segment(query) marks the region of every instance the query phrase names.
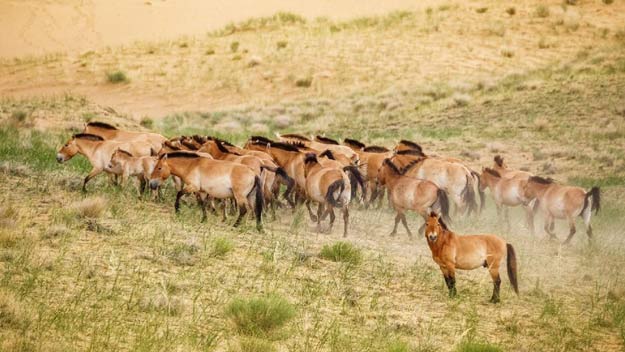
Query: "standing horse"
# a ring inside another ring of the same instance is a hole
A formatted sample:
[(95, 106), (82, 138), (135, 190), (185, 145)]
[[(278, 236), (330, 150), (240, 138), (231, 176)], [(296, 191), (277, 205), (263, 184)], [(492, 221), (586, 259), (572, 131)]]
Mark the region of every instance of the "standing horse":
[(379, 183), (379, 171), (382, 166), (385, 159), (392, 157), (393, 152), (384, 147), (376, 146), (368, 146), (356, 140), (345, 138), (344, 143), (355, 151), (359, 155), (360, 163), (366, 172), (367, 193), (370, 194), (370, 198), (366, 202), (367, 206), (371, 204), (379, 197), (380, 201), (379, 206), (384, 196), (384, 188)]
[(320, 231), (320, 223), (323, 217), (324, 212), (330, 215), (330, 231), (335, 220), (334, 208), (340, 208), (343, 214), (344, 228), (343, 237), (347, 236), (349, 220), (349, 204), (351, 200), (350, 184), (349, 177), (342, 169), (323, 167), (318, 161), (317, 156), (313, 153), (306, 153), (305, 160), (306, 192), (309, 198), (318, 203), (317, 220), (317, 227)]
[[(405, 176), (405, 173), (416, 164), (416, 161), (400, 170), (392, 163), (390, 159), (385, 159), (379, 173), (380, 184), (387, 187), (389, 191), (389, 198), (392, 206), (396, 213), (395, 222), (391, 237), (396, 234), (399, 221), (401, 220), (410, 238), (412, 238), (412, 234), (408, 227), (405, 212), (411, 210), (422, 216), (425, 221), (430, 213), (434, 211), (441, 213), (444, 219), (449, 220), (449, 201), (446, 193), (432, 182), (425, 180), (421, 180), (411, 177)], [(422, 232), (425, 226), (425, 222), (419, 229), (418, 232)]]
[(540, 210), (545, 218), (544, 230), (552, 239), (556, 238), (554, 231), (555, 218), (568, 220), (570, 229), (569, 235), (563, 244), (568, 244), (572, 238), (576, 231), (575, 222), (576, 217), (579, 216), (583, 219), (586, 229), (587, 236), (592, 239), (592, 227), (590, 223), (592, 210), (597, 214), (600, 209), (600, 191), (599, 187), (592, 187), (590, 191), (586, 192), (583, 188), (571, 186), (560, 185), (556, 183), (551, 179), (547, 179), (537, 176), (531, 176), (525, 186), (524, 191), (525, 197), (536, 200), (534, 206), (535, 211)]
[(434, 261), (439, 265), (449, 291), (449, 296), (454, 297), (457, 293), (455, 283), (455, 269), (466, 270), (472, 270), (481, 267), (487, 267), (493, 281), (493, 292), (490, 301), (497, 304), (500, 300), (500, 287), (501, 281), (499, 273), (499, 268), (502, 260), (506, 256), (508, 276), (512, 287), (518, 296), (517, 269), (516, 255), (513, 246), (497, 236), (492, 234), (458, 236), (448, 228), (438, 214), (432, 212), (426, 222), (425, 236)]
[[(199, 192), (218, 199), (234, 199), (239, 209), (239, 215), (235, 222), (234, 226), (238, 226), (249, 208), (254, 210), (257, 229), (262, 229), (261, 219), (263, 204), (262, 182), (258, 176), (247, 166), (227, 161), (215, 160), (202, 157), (194, 153), (184, 152), (174, 152), (161, 155), (150, 178), (150, 188), (155, 189), (172, 174), (179, 177), (184, 181), (184, 188), (177, 193), (175, 207), (178, 212), (180, 198), (184, 193)], [(202, 203), (203, 220), (206, 218), (205, 207)]]
[(477, 209), (477, 204), (475, 198), (475, 179), (470, 170), (461, 164), (428, 157), (417, 151), (411, 150), (403, 150), (397, 152), (391, 160), (394, 164), (401, 168), (416, 160), (415, 166), (408, 171), (405, 175), (421, 179), (431, 181), (446, 192), (456, 206), (456, 211), (462, 213), (466, 210), (470, 214)]
[(147, 132), (129, 131), (121, 130), (109, 124), (101, 122), (88, 122), (85, 126), (83, 133), (95, 134), (109, 140), (113, 140), (125, 142), (147, 142), (152, 146), (154, 153), (158, 153), (163, 142), (167, 140), (164, 136), (156, 133)]
[(533, 210), (531, 204), (531, 199), (526, 198), (524, 192), (524, 188), (527, 181), (520, 178), (503, 178), (498, 171), (488, 168), (483, 168), (480, 177), (480, 182), (479, 186), (482, 192), (489, 188), (492, 196), (495, 202), (498, 216), (500, 216), (503, 207), (504, 215), (508, 230), (510, 230), (509, 207), (519, 206), (523, 206), (526, 212), (526, 223), (532, 234), (534, 234), (534, 229)]
[(494, 162), (493, 169), (497, 172), (504, 178), (514, 178), (526, 181), (534, 175), (526, 171), (516, 170), (509, 168), (502, 157), (499, 155), (494, 156)]
[(60, 164), (71, 159), (77, 154), (81, 154), (87, 158), (93, 168), (84, 179), (82, 190), (86, 192), (86, 184), (93, 178), (104, 171), (114, 175), (116, 170), (109, 169), (109, 163), (114, 151), (118, 149), (122, 149), (126, 150), (134, 155), (143, 156), (150, 156), (153, 151), (150, 144), (143, 142), (132, 142), (132, 143), (108, 140), (106, 140), (100, 136), (86, 133), (74, 134), (71, 139), (63, 145), (57, 153), (56, 159)]
[(117, 170), (121, 171), (121, 184), (125, 185), (129, 177), (136, 176), (140, 182), (139, 191), (139, 195), (145, 191), (147, 187), (147, 182), (155, 166), (158, 159), (156, 156), (144, 156), (136, 157), (124, 150), (118, 148), (113, 153), (109, 163), (109, 168), (113, 170)]
[[(358, 155), (349, 147), (338, 144), (338, 142), (325, 137), (321, 137), (316, 141), (297, 134), (291, 134), (279, 135), (278, 133), (278, 139), (282, 142), (291, 143), (293, 142), (302, 144), (318, 153), (329, 149), (334, 153), (347, 157), (343, 163), (347, 162), (352, 165), (358, 165)], [(348, 164), (343, 165), (347, 166)]]

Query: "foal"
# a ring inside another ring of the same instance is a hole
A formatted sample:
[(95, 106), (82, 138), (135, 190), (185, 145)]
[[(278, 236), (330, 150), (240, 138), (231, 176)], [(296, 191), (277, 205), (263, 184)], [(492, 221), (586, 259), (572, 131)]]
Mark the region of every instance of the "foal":
[(524, 191), (525, 198), (536, 199), (534, 206), (534, 211), (540, 210), (543, 214), (545, 218), (544, 230), (552, 239), (556, 237), (554, 231), (555, 218), (562, 219), (567, 219), (569, 223), (570, 232), (564, 244), (568, 244), (576, 232), (575, 219), (578, 215), (583, 219), (586, 229), (587, 236), (592, 239), (592, 228), (590, 221), (592, 210), (596, 213), (600, 210), (600, 191), (599, 187), (592, 187), (590, 191), (586, 192), (583, 188), (577, 187), (560, 185), (556, 183), (551, 179), (547, 179), (537, 176), (531, 176), (525, 186)]
[(109, 168), (117, 171), (121, 173), (122, 180), (121, 181), (122, 185), (124, 185), (129, 177), (134, 176), (140, 181), (139, 194), (140, 196), (147, 188), (147, 184), (151, 174), (153, 171), (158, 159), (156, 156), (142, 156), (136, 157), (124, 150), (117, 148), (113, 154), (109, 163)]
[(497, 236), (492, 234), (474, 235), (466, 235), (460, 236), (449, 230), (438, 214), (431, 213), (426, 222), (425, 236), (434, 261), (439, 265), (449, 291), (449, 296), (454, 297), (457, 293), (455, 285), (455, 269), (466, 270), (472, 270), (481, 267), (487, 267), (493, 281), (493, 292), (490, 302), (495, 303), (500, 302), (500, 287), (501, 281), (499, 273), (499, 269), (502, 259), (506, 257), (507, 272), (512, 287), (518, 296), (517, 271), (517, 263), (516, 256), (513, 246)]
[[(449, 220), (449, 201), (446, 193), (432, 182), (403, 175), (415, 164), (410, 164), (401, 170), (396, 167), (389, 159), (385, 159), (379, 173), (380, 184), (387, 187), (389, 191), (389, 198), (392, 206), (396, 213), (395, 222), (391, 237), (396, 234), (399, 221), (401, 220), (410, 238), (412, 238), (412, 234), (408, 226), (404, 211), (411, 210), (422, 216), (425, 221), (429, 215), (434, 209), (438, 213), (442, 213), (443, 219)], [(422, 232), (425, 227), (425, 223), (419, 228), (418, 232)]]

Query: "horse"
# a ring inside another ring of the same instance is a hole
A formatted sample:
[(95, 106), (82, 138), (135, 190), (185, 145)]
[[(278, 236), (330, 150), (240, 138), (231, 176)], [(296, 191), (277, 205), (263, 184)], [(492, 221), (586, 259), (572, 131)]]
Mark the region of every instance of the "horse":
[(502, 260), (506, 256), (506, 262), (508, 277), (514, 291), (518, 296), (517, 269), (517, 260), (513, 246), (494, 234), (470, 235), (459, 236), (450, 230), (438, 214), (432, 212), (427, 219), (426, 223), (425, 236), (434, 261), (438, 264), (443, 275), (451, 298), (457, 295), (455, 275), (456, 269), (465, 270), (472, 270), (482, 267), (488, 268), (490, 274), (493, 281), (493, 291), (490, 302), (497, 304), (500, 300), (500, 287), (501, 281), (499, 273), (499, 268)]
[(593, 209), (596, 215), (600, 209), (600, 188), (596, 186), (587, 191), (580, 187), (559, 185), (553, 180), (537, 176), (533, 176), (528, 179), (523, 191), (526, 198), (535, 199), (534, 211), (540, 210), (545, 217), (544, 230), (553, 239), (557, 238), (554, 232), (555, 219), (564, 219), (568, 220), (570, 229), (569, 235), (563, 244), (568, 244), (576, 232), (575, 221), (576, 217), (580, 216), (585, 224), (587, 236), (592, 240), (592, 227), (590, 222)]
[(299, 134), (289, 134), (281, 135), (277, 134), (278, 138), (281, 142), (290, 143), (301, 143), (305, 146), (317, 152), (317, 153), (322, 152), (328, 149), (335, 153), (346, 157), (346, 160), (340, 160), (345, 166), (352, 165), (359, 165), (358, 156), (350, 147), (338, 144), (338, 142), (328, 138), (319, 136), (318, 140), (312, 140)]
[[(442, 214), (443, 218), (449, 221), (449, 201), (446, 193), (432, 182), (425, 180), (421, 180), (411, 177), (405, 176), (405, 173), (416, 164), (416, 161), (400, 170), (387, 157), (384, 161), (379, 173), (380, 184), (387, 187), (389, 191), (389, 197), (392, 207), (396, 212), (395, 223), (391, 236), (396, 235), (398, 224), (401, 219), (410, 239), (412, 234), (407, 224), (405, 213), (407, 210), (411, 210), (422, 216), (425, 221), (432, 210)], [(418, 232), (422, 232), (425, 227), (425, 223), (419, 228)]]
[(140, 196), (147, 188), (147, 182), (158, 160), (156, 156), (144, 156), (134, 157), (131, 153), (119, 148), (117, 148), (113, 153), (109, 162), (109, 168), (115, 170), (121, 170), (121, 184), (124, 185), (127, 181), (128, 177), (135, 176), (140, 181), (139, 194)]
[(82, 133), (94, 134), (102, 137), (108, 140), (115, 140), (125, 142), (146, 142), (150, 144), (154, 150), (155, 153), (158, 153), (163, 142), (167, 140), (164, 136), (156, 133), (132, 131), (127, 131), (119, 129), (114, 126), (107, 123), (93, 121), (86, 124)]
[(334, 208), (341, 208), (343, 215), (344, 227), (343, 236), (346, 237), (348, 232), (349, 216), (349, 204), (351, 200), (350, 181), (346, 173), (342, 169), (323, 167), (319, 162), (315, 153), (306, 153), (304, 161), (305, 165), (306, 187), (306, 191), (311, 200), (318, 203), (317, 220), (317, 229), (320, 230), (320, 223), (323, 217), (324, 212), (330, 215), (330, 231), (335, 220)]
[(534, 228), (533, 211), (531, 203), (531, 199), (526, 198), (524, 192), (524, 188), (527, 181), (521, 178), (516, 177), (510, 178), (503, 178), (499, 172), (490, 168), (482, 168), (482, 172), (480, 176), (479, 188), (483, 192), (490, 187), (491, 194), (495, 202), (498, 216), (500, 216), (503, 207), (504, 215), (508, 230), (510, 229), (509, 211), (509, 207), (519, 206), (520, 205), (524, 207), (526, 214), (526, 223), (532, 234), (534, 234)]
[[(247, 166), (227, 161), (215, 160), (202, 157), (194, 153), (186, 152), (173, 152), (161, 155), (150, 177), (150, 187), (156, 190), (171, 174), (180, 177), (183, 181), (185, 186), (178, 193), (176, 197), (175, 210), (179, 212), (179, 200), (184, 193), (198, 192), (217, 199), (234, 199), (239, 209), (239, 215), (234, 224), (235, 227), (239, 225), (248, 208), (253, 209), (256, 220), (256, 226), (258, 230), (262, 229), (261, 221), (263, 206), (262, 180)], [(202, 220), (206, 218), (205, 207), (202, 203)]]
[(93, 178), (104, 171), (111, 174), (119, 174), (120, 172), (109, 168), (109, 163), (113, 153), (116, 149), (123, 149), (128, 151), (134, 155), (143, 156), (150, 156), (153, 152), (152, 146), (146, 142), (125, 142), (106, 140), (101, 136), (85, 133), (80, 133), (72, 136), (57, 152), (56, 159), (58, 163), (63, 163), (71, 159), (77, 154), (81, 154), (87, 158), (93, 168), (86, 177), (83, 182), (82, 190), (86, 192), (86, 184)]
[(378, 197), (382, 200), (384, 196), (384, 188), (379, 183), (379, 171), (382, 166), (385, 159), (392, 157), (393, 152), (384, 147), (378, 146), (367, 146), (363, 143), (354, 139), (345, 138), (344, 143), (355, 151), (359, 155), (360, 163), (364, 168), (366, 176), (367, 192), (371, 196), (366, 202), (366, 206), (372, 204)]
[(465, 211), (469, 214), (477, 210), (477, 204), (475, 198), (475, 178), (469, 169), (461, 164), (424, 156), (423, 153), (415, 150), (402, 150), (396, 152), (391, 161), (396, 165), (401, 168), (414, 161), (418, 162), (405, 175), (431, 181), (446, 192), (456, 206), (456, 210), (461, 213)]

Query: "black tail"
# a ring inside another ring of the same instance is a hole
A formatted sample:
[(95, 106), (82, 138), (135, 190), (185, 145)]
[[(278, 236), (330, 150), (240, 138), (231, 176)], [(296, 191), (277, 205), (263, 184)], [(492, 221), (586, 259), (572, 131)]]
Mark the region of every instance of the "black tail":
[(441, 215), (445, 223), (451, 223), (451, 220), (449, 216), (449, 200), (446, 192), (443, 190), (439, 188), (437, 192), (437, 201), (439, 204), (441, 211)]
[(511, 244), (507, 243), (506, 245), (507, 249), (507, 270), (509, 279), (512, 286), (514, 290), (517, 295), (519, 294), (518, 288), (517, 275), (517, 261), (515, 251)]
[(485, 206), (485, 194), (483, 190), (481, 188), (480, 174), (475, 171), (471, 170), (470, 169), (471, 174), (477, 179), (478, 190), (480, 201), (480, 206), (479, 208), (480, 212), (483, 211), (483, 210)]
[(477, 204), (475, 198), (475, 193), (472, 182), (471, 182), (469, 177), (467, 174), (466, 179), (466, 185), (464, 190), (463, 190), (461, 195), (464, 202), (467, 207), (467, 214), (469, 215), (473, 212), (477, 210)]
[(596, 187), (592, 187), (590, 191), (586, 193), (584, 201), (584, 205), (582, 211), (581, 210), (580, 216), (583, 214), (587, 207), (589, 198), (592, 198), (591, 211), (595, 210), (595, 214), (597, 214), (601, 207), (600, 203), (601, 199), (600, 194), (600, 188), (595, 186)]
[(263, 189), (261, 180), (259, 176), (255, 176), (253, 189), (249, 193), (248, 197), (254, 193), (254, 209), (257, 229), (262, 229), (262, 213), (264, 200), (263, 195)]
[(329, 186), (325, 197), (328, 203), (332, 206), (338, 208), (342, 208), (343, 205), (339, 198), (338, 198), (333, 198), (333, 194), (337, 191), (339, 192), (339, 197), (345, 188), (345, 182), (341, 179), (334, 182)]
[(359, 169), (355, 166), (346, 166), (342, 169), (348, 173), (351, 185), (351, 195), (352, 199), (356, 199), (357, 187), (360, 186), (363, 195), (363, 199), (366, 199), (366, 192), (365, 181), (363, 176)]

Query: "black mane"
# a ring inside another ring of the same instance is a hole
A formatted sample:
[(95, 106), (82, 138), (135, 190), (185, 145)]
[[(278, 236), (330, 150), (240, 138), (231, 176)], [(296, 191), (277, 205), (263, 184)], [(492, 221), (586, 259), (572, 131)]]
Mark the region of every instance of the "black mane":
[(271, 144), (278, 143), (266, 137), (260, 136), (251, 136), (249, 140), (253, 142), (253, 143), (266, 145), (267, 144)]
[(502, 177), (501, 176), (500, 173), (495, 170), (494, 170), (490, 168), (485, 168), (484, 170), (485, 172), (490, 174), (498, 178)]
[(304, 136), (297, 134), (287, 134), (279, 136), (282, 138), (298, 139), (304, 141), (310, 141), (310, 139)]
[(161, 159), (165, 156), (167, 156), (167, 158), (199, 158), (201, 157), (197, 154), (193, 152), (185, 151), (178, 151), (174, 152), (166, 153), (162, 155), (161, 155), (160, 159)]
[(316, 141), (326, 144), (339, 145), (339, 142), (333, 139), (317, 135), (316, 137)]
[(73, 134), (73, 138), (78, 139), (82, 139), (94, 141), (104, 141), (104, 138), (100, 136), (94, 134), (86, 133), (79, 133), (74, 135)]
[(425, 155), (421, 150), (417, 150), (407, 149), (409, 150), (405, 150), (397, 151), (396, 154), (401, 155), (408, 155), (421, 156), (425, 156)]
[(326, 150), (320, 154), (319, 153), (319, 157), (324, 157), (324, 156), (331, 160), (336, 160), (336, 159), (332, 152), (328, 149), (329, 150)]
[(185, 139), (184, 139), (180, 141), (180, 143), (191, 150), (195, 151), (199, 149), (196, 145), (192, 143)]
[(106, 129), (112, 130), (116, 130), (118, 129), (114, 126), (110, 124), (102, 122), (94, 121), (93, 122), (89, 122), (88, 121), (87, 126), (91, 126)]
[(344, 141), (345, 144), (354, 146), (360, 149), (362, 149), (366, 147), (367, 146), (363, 143), (357, 140), (353, 139), (345, 138)]
[(494, 158), (494, 162), (500, 167), (504, 167), (503, 166), (504, 159), (499, 155), (496, 155)]
[(286, 143), (279, 142), (275, 142), (270, 144), (271, 147), (287, 151), (292, 152), (300, 152), (300, 149), (295, 145), (290, 144)]
[(545, 178), (538, 176), (533, 176), (529, 178), (529, 182), (533, 182), (541, 184), (550, 184), (554, 183), (554, 180), (551, 178)]
[(317, 163), (318, 161), (317, 156), (313, 153), (307, 153), (305, 156), (304, 162), (305, 164), (312, 163)]
[(398, 175), (402, 175), (401, 171), (389, 158), (385, 158), (387, 159), (384, 159), (384, 164), (388, 166), (394, 173)]
[(404, 175), (405, 174), (416, 165), (423, 160), (421, 159), (416, 159), (418, 160), (413, 160), (403, 167), (400, 171), (400, 175)]
[(363, 149), (364, 152), (377, 153), (383, 153), (391, 151), (387, 148), (382, 146), (368, 146)]
[(418, 144), (414, 142), (407, 140), (404, 139), (399, 142), (399, 144), (402, 144), (416, 150), (422, 151), (422, 147)]

